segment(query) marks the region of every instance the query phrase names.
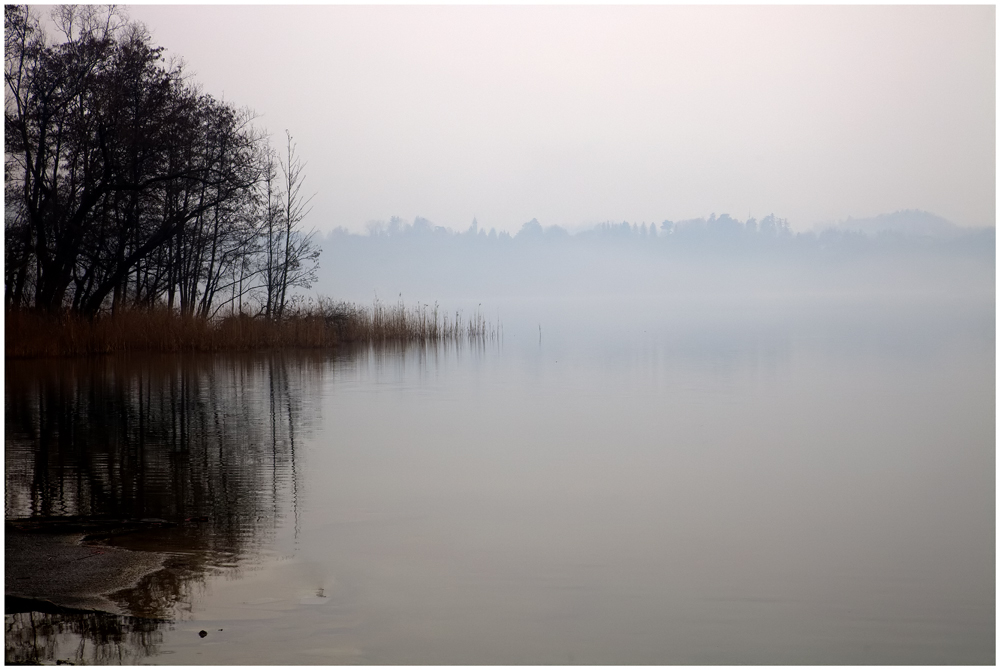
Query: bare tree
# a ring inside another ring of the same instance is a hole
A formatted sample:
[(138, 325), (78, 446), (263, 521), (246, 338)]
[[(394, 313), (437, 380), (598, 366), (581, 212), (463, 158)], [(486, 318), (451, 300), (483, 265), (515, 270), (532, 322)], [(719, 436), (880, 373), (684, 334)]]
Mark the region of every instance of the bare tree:
[(314, 280), (320, 251), (313, 243), (313, 233), (303, 234), (297, 230), (297, 226), (310, 212), (309, 204), (314, 196), (303, 198), (301, 191), (303, 184), (305, 163), (297, 156), (290, 132), (286, 129), (286, 159), (280, 163), (284, 180), (284, 209), (283, 254), (280, 270), (279, 288), (276, 315), (279, 319), (283, 315), (288, 298), (288, 289), (296, 287), (308, 288)]
[(304, 167), (287, 132), (287, 158), (281, 161), (267, 143), (266, 135), (253, 127), (254, 114), (208, 96), (189, 83), (178, 65), (164, 64), (161, 47), (153, 45), (147, 30), (114, 8), (90, 6), (55, 7), (51, 12), (63, 43), (49, 45), (37, 17), (27, 7), (5, 6), (5, 306), (49, 310), (72, 309), (89, 315), (123, 306), (150, 306), (162, 302), (187, 314), (212, 315), (220, 304), (258, 303), (267, 319), (281, 317), (294, 287), (309, 286), (314, 278), (319, 249), (297, 228), (308, 213), (309, 199), (301, 197)]

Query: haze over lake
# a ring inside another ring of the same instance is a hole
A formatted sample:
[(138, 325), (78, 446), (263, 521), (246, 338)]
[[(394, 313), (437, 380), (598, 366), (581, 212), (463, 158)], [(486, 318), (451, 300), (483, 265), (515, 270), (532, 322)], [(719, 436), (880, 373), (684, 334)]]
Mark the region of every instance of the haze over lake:
[[(736, 305), (649, 311), (591, 301), (582, 309), (545, 305), (559, 320), (505, 324), (503, 342), (365, 349), (330, 354), (110, 359), (65, 365), (8, 362), (6, 389), (7, 517), (58, 507), (62, 512), (209, 519), (171, 532), (180, 540), (124, 535), (119, 546), (171, 551), (174, 579), (116, 595), (123, 611), (169, 619), (137, 642), (90, 642), (89, 650), (143, 663), (653, 663), (991, 663), (994, 657), (994, 323), (991, 311), (938, 306)], [(8, 632), (8, 655), (33, 653), (20, 618)], [(79, 633), (62, 632), (45, 658), (71, 657)]]
[(5, 9), (5, 589), (5, 662), (14, 664), (323, 665), (488, 665), (996, 664), (996, 306), (995, 7), (369, 6), (136, 6), (77, 6)]

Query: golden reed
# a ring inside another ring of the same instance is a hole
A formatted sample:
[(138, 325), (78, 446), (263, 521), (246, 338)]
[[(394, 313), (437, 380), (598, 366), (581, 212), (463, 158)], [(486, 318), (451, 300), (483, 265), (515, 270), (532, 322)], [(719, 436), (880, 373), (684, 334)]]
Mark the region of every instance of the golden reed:
[(143, 352), (203, 352), (335, 347), (342, 344), (427, 342), (466, 339), (487, 341), (498, 338), (498, 327), (487, 323), (479, 311), (466, 321), (458, 312), (453, 319), (439, 313), (437, 306), (407, 307), (402, 303), (387, 306), (377, 300), (369, 307), (320, 299), (317, 306), (295, 309), (277, 321), (243, 314), (234, 314), (210, 319), (179, 314), (165, 309), (133, 310), (99, 316), (92, 319), (69, 313), (53, 315), (27, 311), (7, 311), (5, 315), (5, 355), (9, 358), (25, 358)]

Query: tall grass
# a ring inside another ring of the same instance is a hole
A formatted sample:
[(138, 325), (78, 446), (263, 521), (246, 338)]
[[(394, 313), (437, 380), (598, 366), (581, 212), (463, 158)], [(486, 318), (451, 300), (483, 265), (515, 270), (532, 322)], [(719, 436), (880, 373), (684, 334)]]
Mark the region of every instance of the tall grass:
[(68, 313), (55, 315), (26, 311), (7, 311), (5, 326), (5, 355), (9, 358), (88, 355), (133, 352), (203, 352), (335, 347), (339, 345), (390, 342), (402, 343), (469, 340), (485, 341), (498, 339), (500, 328), (487, 322), (479, 311), (466, 320), (457, 312), (453, 318), (441, 313), (437, 305), (407, 307), (401, 302), (389, 306), (377, 300), (369, 306), (320, 299), (317, 305), (292, 310), (278, 321), (242, 314), (233, 314), (211, 319), (182, 315), (164, 308), (119, 312), (90, 319)]

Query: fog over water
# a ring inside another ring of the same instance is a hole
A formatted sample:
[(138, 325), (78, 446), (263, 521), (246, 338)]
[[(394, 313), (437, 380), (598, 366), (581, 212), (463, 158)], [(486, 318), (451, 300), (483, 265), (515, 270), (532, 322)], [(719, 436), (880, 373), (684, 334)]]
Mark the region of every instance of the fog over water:
[(15, 610), (5, 614), (7, 663), (171, 664), (531, 664), (996, 664), (996, 528), (995, 7), (137, 6), (128, 9), (210, 94), (254, 108), (275, 137), (287, 128), (305, 165), (303, 232), (322, 250), (312, 286), (297, 289), (288, 310), (340, 302), (418, 307), (443, 319), (482, 317), (489, 324), (484, 337), (216, 355), (148, 355), (7, 361), (5, 368), (5, 514), (9, 532), (70, 520), (142, 519), (139, 530), (105, 537), (115, 552), (144, 551), (163, 567), (104, 597), (109, 611)]
[(772, 215), (744, 220), (724, 214), (676, 222), (608, 222), (576, 232), (530, 220), (514, 235), (473, 224), (457, 232), (427, 220), (371, 222), (365, 235), (339, 229), (316, 239), (323, 250), (313, 294), (358, 301), (450, 302), (468, 309), (481, 303), (491, 317), (499, 302), (559, 298), (657, 301), (666, 299), (805, 300), (941, 299), (948, 301), (992, 301), (995, 290), (995, 229), (965, 229), (927, 212), (901, 211), (865, 220), (846, 220), (837, 225), (803, 233), (792, 232), (788, 221)]
[[(995, 658), (995, 334), (993, 309), (966, 305), (683, 301), (653, 311), (641, 302), (538, 299), (498, 342), (371, 348), (327, 354), (114, 361), (72, 369), (72, 383), (48, 366), (27, 362), (7, 366), (7, 518), (61, 506), (67, 514), (121, 510), (168, 516), (206, 514), (207, 522), (119, 538), (118, 546), (170, 550), (172, 569), (114, 598), (128, 613), (154, 612), (168, 622), (109, 617), (88, 627), (8, 615), (8, 659), (176, 663), (574, 664), (815, 664), (991, 664)], [(96, 408), (116, 421), (89, 422)], [(97, 438), (103, 449), (81, 448)]]
[(435, 231), (429, 224), (391, 224), (366, 236), (337, 233), (326, 238), (319, 289), (358, 300), (440, 299), (440, 311), (481, 312), (500, 325), (497, 337), (473, 341), (227, 357), (132, 357), (59, 367), (43, 362), (8, 363), (6, 389), (6, 516), (128, 512), (182, 519), (177, 528), (119, 538), (118, 546), (169, 552), (168, 570), (112, 597), (125, 612), (158, 620), (102, 615), (83, 621), (8, 615), (7, 659), (161, 663), (588, 664), (992, 664), (995, 660), (995, 258), (993, 233), (955, 230), (799, 235), (719, 217), (647, 230), (619, 224), (575, 235), (530, 224), (520, 236)]

